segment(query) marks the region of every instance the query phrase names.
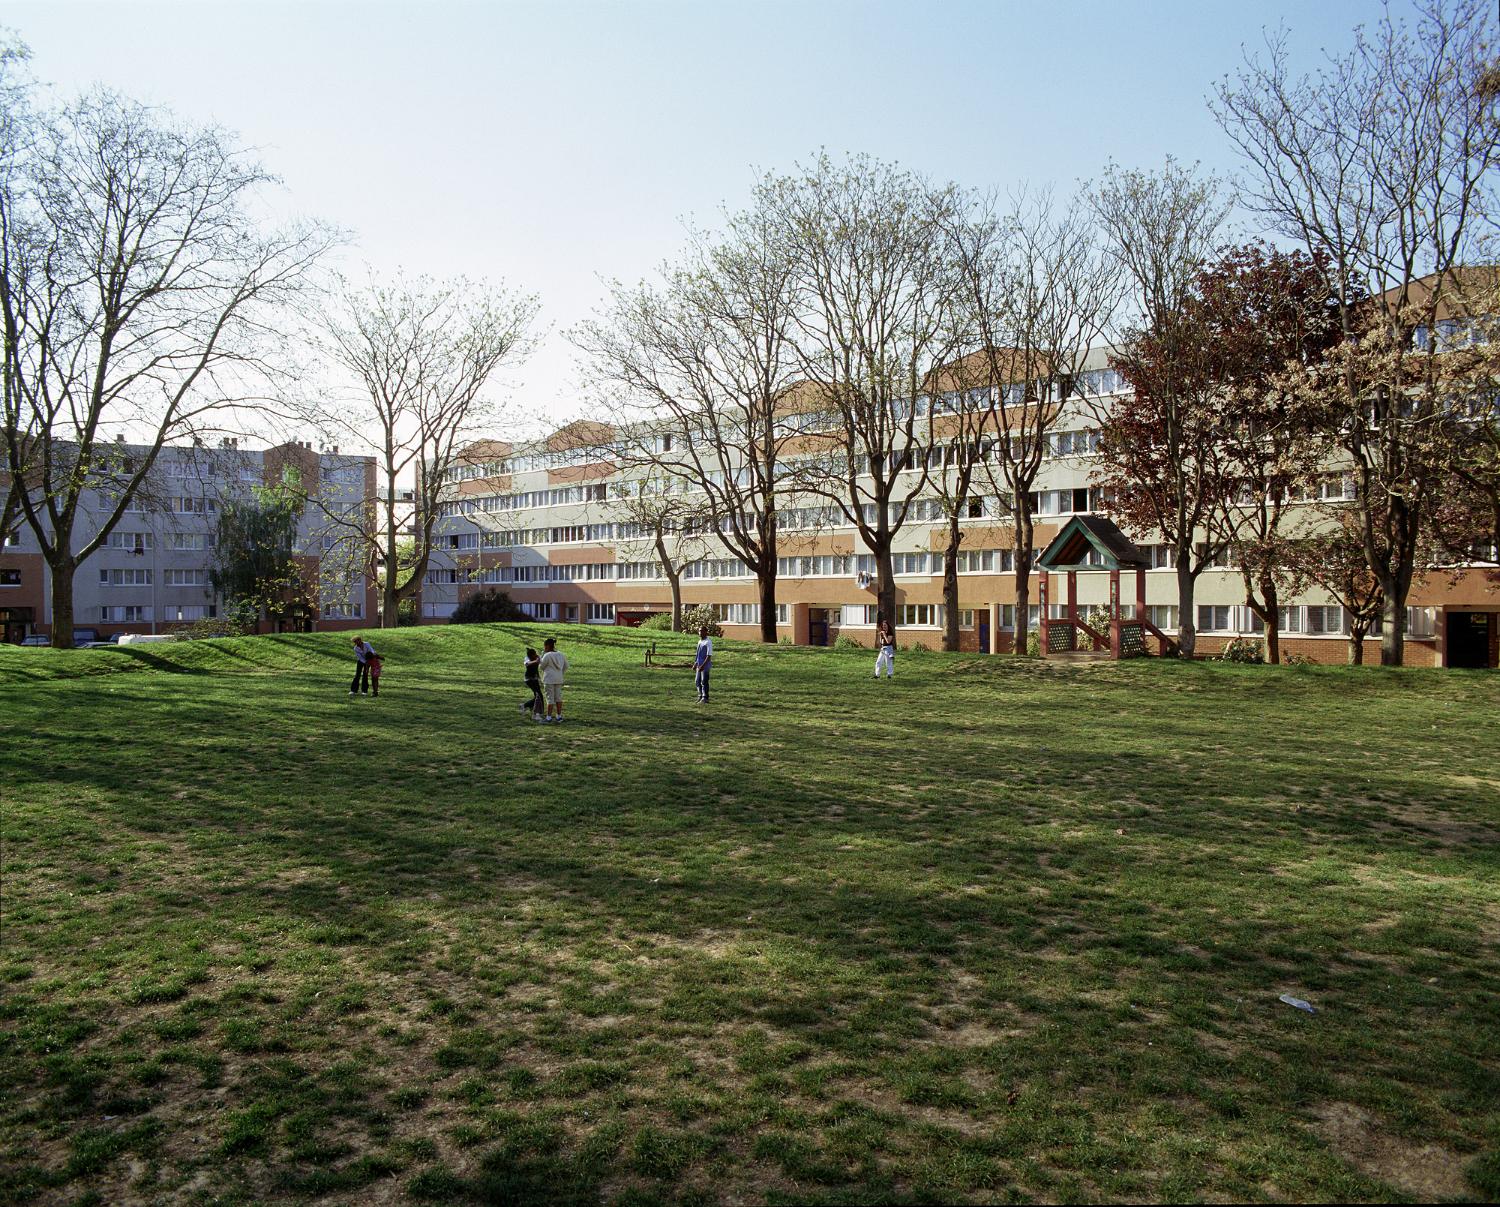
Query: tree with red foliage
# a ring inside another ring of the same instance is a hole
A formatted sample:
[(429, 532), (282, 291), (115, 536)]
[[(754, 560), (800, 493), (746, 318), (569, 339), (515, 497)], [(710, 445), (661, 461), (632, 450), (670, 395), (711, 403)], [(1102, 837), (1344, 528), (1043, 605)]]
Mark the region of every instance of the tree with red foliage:
[(1305, 368), (1321, 362), (1340, 338), (1339, 318), (1327, 285), (1327, 267), (1301, 251), (1286, 253), (1257, 243), (1227, 250), (1197, 280), (1191, 303), (1206, 346), (1201, 350), (1205, 369), (1214, 378), (1209, 424), (1218, 443), (1219, 488), (1207, 501), (1206, 527), (1241, 573), (1247, 605), (1262, 621), (1267, 662), (1280, 662), (1279, 601), (1305, 584), (1304, 534), (1309, 511), (1298, 502), (1323, 467), (1334, 443), (1328, 408), (1319, 396), (1298, 388)]

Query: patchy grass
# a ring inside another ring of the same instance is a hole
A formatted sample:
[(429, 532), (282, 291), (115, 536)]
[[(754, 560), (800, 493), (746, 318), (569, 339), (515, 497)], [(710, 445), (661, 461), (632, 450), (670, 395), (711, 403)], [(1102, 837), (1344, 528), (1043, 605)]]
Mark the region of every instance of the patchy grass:
[[(873, 682), (869, 655), (725, 644), (709, 708), (695, 707), (689, 672), (641, 666), (642, 637), (618, 630), (560, 629), (572, 665), (564, 726), (522, 722), (519, 651), (536, 627), (487, 626), (378, 634), (387, 663), (383, 698), (349, 700), (347, 636), (316, 635), (94, 651), (0, 650), (4, 942), (0, 954), (0, 1200), (705, 1202), (1493, 1198), (1500, 1180), (1500, 678), (1493, 674), (1140, 663), (1059, 672), (1009, 660), (903, 653), (895, 682)], [(1312, 1017), (1279, 1003), (1283, 992), (1314, 1003)]]

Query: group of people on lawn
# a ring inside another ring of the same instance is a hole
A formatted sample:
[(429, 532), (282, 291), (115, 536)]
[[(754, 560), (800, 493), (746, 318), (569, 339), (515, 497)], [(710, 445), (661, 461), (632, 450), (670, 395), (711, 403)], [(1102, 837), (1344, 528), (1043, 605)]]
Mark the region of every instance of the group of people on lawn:
[[(563, 719), (562, 691), (569, 660), (556, 647), (555, 638), (544, 639), (542, 654), (528, 646), (523, 664), (524, 682), (531, 695), (519, 705), (522, 716), (530, 716), (538, 723), (561, 723)], [(349, 695), (366, 694), (378, 697), (382, 658), (370, 643), (356, 635), (353, 639), (356, 668)], [(701, 626), (694, 662), (697, 703), (708, 704), (714, 645), (707, 626)], [(888, 678), (894, 676), (895, 638), (889, 622), (883, 619), (877, 625), (877, 655), (875, 678), (885, 669)]]
[[(555, 638), (544, 639), (542, 654), (528, 646), (523, 664), (524, 682), (530, 693), (530, 697), (519, 705), (523, 716), (529, 715), (538, 723), (560, 723), (564, 720), (562, 691), (569, 660), (556, 647)], [(355, 636), (352, 643), (357, 664), (349, 695), (364, 694), (378, 696), (382, 659), (371, 644), (360, 636)], [(694, 665), (698, 704), (708, 704), (713, 648), (708, 628), (700, 627)]]

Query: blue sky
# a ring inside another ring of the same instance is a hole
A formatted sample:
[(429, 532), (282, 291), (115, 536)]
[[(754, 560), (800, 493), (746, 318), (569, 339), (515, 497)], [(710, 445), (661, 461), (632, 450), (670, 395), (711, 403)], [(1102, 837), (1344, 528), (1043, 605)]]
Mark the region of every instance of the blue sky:
[(924, 3), (617, 0), (613, 3), (357, 3), (347, 0), (264, 3), (11, 2), (0, 19), (32, 47), (34, 74), (66, 93), (96, 82), (236, 130), (285, 181), (284, 207), (325, 218), (353, 232), (348, 266), (499, 278), (538, 293), (552, 334), (512, 381), (524, 411), (563, 418), (579, 413), (572, 351), (559, 334), (601, 301), (600, 276), (637, 280), (681, 245), (683, 217), (710, 223), (721, 206), (744, 203), (757, 169), (784, 169), (818, 151), (863, 151), (978, 188), (1073, 182), (1095, 175), (1106, 161), (1149, 167), (1169, 154), (1228, 172), (1236, 166), (1203, 101), (1211, 87), (1267, 29), (1286, 24), (1299, 62), (1314, 66), (1321, 49), (1344, 50), (1357, 23), (1379, 18), (1375, 0), (1302, 2), (932, 2)]

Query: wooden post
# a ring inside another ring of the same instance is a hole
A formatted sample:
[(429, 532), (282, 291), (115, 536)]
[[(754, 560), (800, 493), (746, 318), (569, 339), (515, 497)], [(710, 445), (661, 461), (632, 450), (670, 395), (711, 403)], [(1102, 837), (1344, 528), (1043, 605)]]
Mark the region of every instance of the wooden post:
[(1121, 659), (1122, 647), (1119, 596), (1119, 571), (1117, 567), (1110, 570), (1109, 591), (1110, 648), (1113, 659), (1117, 660)]
[[(1039, 618), (1039, 651), (1042, 657), (1047, 657), (1049, 645), (1049, 589), (1049, 573), (1042, 569), (1039, 573), (1038, 596)], [(1018, 615), (1016, 632), (1019, 631), (1021, 621)]]

